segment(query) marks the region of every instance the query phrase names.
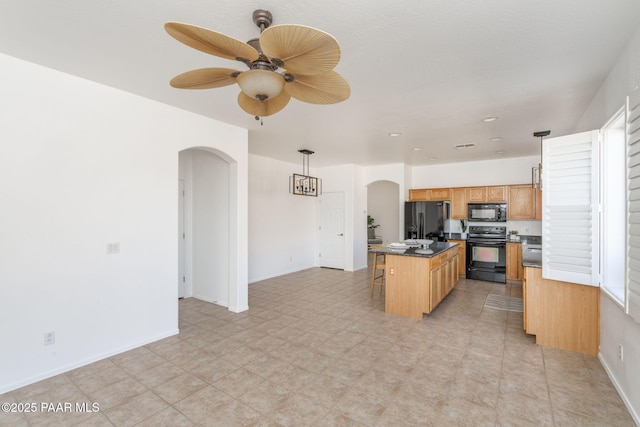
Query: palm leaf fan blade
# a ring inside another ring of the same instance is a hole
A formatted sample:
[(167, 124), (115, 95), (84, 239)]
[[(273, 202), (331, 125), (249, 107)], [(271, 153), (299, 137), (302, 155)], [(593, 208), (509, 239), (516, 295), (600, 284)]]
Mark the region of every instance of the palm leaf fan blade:
[(324, 73), (312, 76), (306, 75), (295, 76), (293, 82), (286, 83), (284, 89), (289, 95), (301, 101), (314, 104), (332, 104), (344, 101), (350, 96), (350, 88), (348, 83), (341, 75), (334, 71), (329, 71)]
[(206, 53), (231, 60), (235, 60), (239, 57), (252, 61), (258, 59), (259, 53), (253, 47), (241, 41), (223, 34), (204, 28), (188, 24), (176, 22), (168, 22), (164, 24), (167, 33), (182, 43), (188, 46)]
[(283, 68), (293, 73), (309, 75), (317, 74), (332, 70), (340, 60), (340, 48), (334, 37), (327, 33), (310, 27), (295, 25), (278, 25), (267, 28), (260, 36), (260, 45), (265, 55), (271, 58), (278, 58), (284, 62)]
[(224, 87), (236, 83), (236, 78), (231, 76), (238, 72), (237, 70), (225, 68), (204, 68), (183, 73), (173, 78), (170, 82), (172, 87), (184, 89), (206, 89)]

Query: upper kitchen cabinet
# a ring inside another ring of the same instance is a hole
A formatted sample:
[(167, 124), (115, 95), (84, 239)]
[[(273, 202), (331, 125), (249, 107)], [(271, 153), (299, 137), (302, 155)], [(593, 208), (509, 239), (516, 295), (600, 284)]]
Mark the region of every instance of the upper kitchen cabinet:
[(425, 189), (410, 189), (409, 192), (409, 201), (424, 201), (428, 200), (427, 198), (427, 194), (429, 190)]
[(538, 208), (537, 200), (542, 198), (538, 195), (539, 190), (533, 188), (531, 184), (527, 184), (523, 185), (517, 185), (509, 186), (508, 213), (508, 219), (513, 220), (535, 220), (541, 218), (541, 207)]
[(409, 201), (438, 201), (451, 200), (451, 192), (450, 188), (435, 188), (431, 189), (409, 189)]
[(467, 219), (467, 209), (466, 188), (451, 188), (451, 219)]
[(429, 201), (439, 201), (450, 200), (451, 198), (451, 192), (450, 188), (435, 188), (433, 189), (429, 189), (427, 195)]
[(467, 203), (471, 203), (486, 202), (486, 193), (487, 195), (486, 187), (467, 187), (466, 190), (467, 191), (466, 195), (466, 199)]
[(507, 202), (507, 186), (491, 186), (487, 188), (487, 202)]
[(467, 198), (466, 202), (469, 203), (500, 202), (507, 202), (507, 186), (488, 186), (486, 187), (468, 187), (466, 196)]

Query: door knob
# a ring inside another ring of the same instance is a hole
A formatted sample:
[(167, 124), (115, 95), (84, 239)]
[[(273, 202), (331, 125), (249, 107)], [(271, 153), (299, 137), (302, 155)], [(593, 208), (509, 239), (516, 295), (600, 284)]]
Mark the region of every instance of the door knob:
[(345, 236), (343, 235), (345, 234), (342, 233), (338, 234), (338, 236)]

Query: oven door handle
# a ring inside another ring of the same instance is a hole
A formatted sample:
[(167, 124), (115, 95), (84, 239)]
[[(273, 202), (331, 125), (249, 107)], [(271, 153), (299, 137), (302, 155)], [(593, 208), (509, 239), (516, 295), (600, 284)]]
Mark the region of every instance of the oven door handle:
[(470, 245), (481, 246), (490, 246), (497, 247), (506, 246), (506, 242), (487, 242), (481, 241), (483, 242), (473, 241), (468, 241), (466, 242)]

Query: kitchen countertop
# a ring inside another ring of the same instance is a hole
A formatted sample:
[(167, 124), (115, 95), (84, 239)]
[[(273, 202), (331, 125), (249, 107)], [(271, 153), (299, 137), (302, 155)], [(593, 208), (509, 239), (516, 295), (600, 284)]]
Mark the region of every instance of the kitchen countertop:
[(510, 240), (508, 235), (507, 238), (507, 243), (511, 243), (530, 244), (541, 244), (542, 237), (540, 236), (526, 235), (519, 235), (519, 240), (515, 241), (516, 240)]
[(541, 261), (524, 261), (523, 259), (522, 266), (525, 267), (538, 268), (542, 268), (542, 264)]
[(432, 251), (432, 253), (424, 254), (425, 253), (420, 253), (421, 247), (396, 248), (392, 248), (388, 246), (373, 248), (369, 251), (376, 253), (382, 253), (390, 255), (409, 256), (427, 258), (431, 258), (459, 245), (458, 243), (444, 242), (434, 242), (427, 248)]

